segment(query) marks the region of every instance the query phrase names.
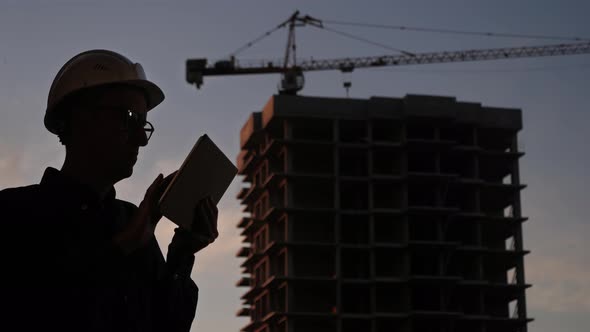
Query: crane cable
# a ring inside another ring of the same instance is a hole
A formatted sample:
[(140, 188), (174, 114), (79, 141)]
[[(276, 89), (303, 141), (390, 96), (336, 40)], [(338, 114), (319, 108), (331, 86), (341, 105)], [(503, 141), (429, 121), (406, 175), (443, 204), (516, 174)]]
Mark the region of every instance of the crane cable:
[(510, 38), (531, 39), (561, 40), (566, 41), (590, 41), (590, 38), (572, 37), (541, 35), (516, 34), (473, 31), (468, 31), (448, 29), (441, 29), (417, 27), (399, 26), (367, 23), (332, 20), (323, 20), (324, 23), (338, 25), (344, 25), (362, 27), (377, 28), (407, 31), (428, 32), (450, 34), (472, 35), (481, 36)]
[(411, 56), (415, 56), (415, 54), (414, 53), (403, 50), (396, 48), (383, 44), (369, 40), (365, 38), (350, 34), (350, 33), (345, 32), (337, 30), (323, 26), (317, 26), (313, 25), (314, 27), (344, 36), (352, 39), (370, 44), (376, 46), (389, 50), (402, 53), (402, 54)]
[[(467, 35), (480, 36), (509, 38), (528, 39), (563, 40), (564, 41), (590, 41), (590, 38), (555, 36), (519, 34), (501, 33), (474, 31), (470, 31), (447, 29), (441, 29), (417, 27), (401, 26), (379, 24), (331, 20), (322, 20), (322, 23), (328, 24), (375, 28), (405, 31), (430, 32), (434, 33)], [(311, 25), (311, 26), (331, 32), (342, 36), (386, 49), (392, 51), (399, 52), (405, 55), (414, 56), (414, 53), (393, 47), (345, 32), (330, 28), (322, 24), (321, 26)], [(272, 34), (286, 25), (281, 24), (237, 48), (234, 52), (230, 53), (230, 57), (234, 57), (239, 53), (251, 47), (256, 43)]]
[(234, 52), (230, 53), (230, 56), (234, 57), (234, 56), (248, 48), (252, 46), (256, 43), (280, 29), (284, 26), (280, 25), (266, 32), (258, 37), (236, 49)]
[[(395, 48), (384, 44), (369, 40), (365, 38), (353, 35), (349, 33), (337, 30), (323, 26), (314, 25), (312, 24), (311, 26), (344, 36), (355, 40), (363, 42), (386, 49), (392, 51), (399, 52), (406, 55), (413, 56), (414, 53)], [(266, 32), (236, 49), (234, 52), (230, 53), (230, 57), (234, 57), (238, 54), (247, 49), (251, 47), (256, 43), (265, 38), (269, 36), (276, 31), (286, 26), (285, 24), (281, 24)]]

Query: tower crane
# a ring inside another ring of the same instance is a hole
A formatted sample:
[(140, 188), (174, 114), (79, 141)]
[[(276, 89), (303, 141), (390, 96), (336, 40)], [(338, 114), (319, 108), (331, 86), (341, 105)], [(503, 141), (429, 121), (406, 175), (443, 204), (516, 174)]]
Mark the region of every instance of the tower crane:
[(567, 43), (533, 46), (463, 50), (422, 53), (412, 53), (403, 51), (399, 54), (378, 56), (341, 58), (331, 59), (311, 59), (297, 62), (296, 56), (295, 27), (308, 25), (320, 28), (324, 28), (322, 21), (309, 16), (300, 16), (297, 11), (285, 21), (267, 33), (242, 47), (238, 51), (245, 49), (276, 30), (287, 27), (289, 31), (285, 55), (282, 62), (262, 60), (245, 63), (240, 63), (232, 53), (229, 60), (223, 60), (210, 64), (205, 58), (195, 59), (188, 59), (186, 63), (186, 79), (188, 83), (193, 84), (198, 88), (202, 87), (204, 76), (218, 76), (278, 73), (282, 75), (279, 92), (285, 94), (295, 94), (303, 88), (304, 82), (303, 72), (310, 71), (333, 70), (339, 70), (346, 73), (358, 68), (444, 63), (492, 60), (518, 58), (586, 54), (590, 53), (590, 40), (585, 40), (572, 43)]

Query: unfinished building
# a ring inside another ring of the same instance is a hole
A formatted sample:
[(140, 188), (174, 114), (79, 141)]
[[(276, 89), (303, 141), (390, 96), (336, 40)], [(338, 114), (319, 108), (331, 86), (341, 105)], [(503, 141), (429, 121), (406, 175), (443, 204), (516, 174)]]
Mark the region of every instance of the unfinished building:
[(253, 113), (241, 131), (241, 152), (238, 158), (238, 166), (245, 184), (238, 197), (245, 207), (245, 215), (239, 223), (245, 244), (237, 255), (243, 258), (243, 277), (237, 285), (245, 287), (244, 306), (237, 315), (250, 317), (249, 324), (241, 330), (248, 332), (436, 332), (526, 332), (528, 321), (525, 298), (526, 288), (523, 259), (527, 251), (523, 249), (520, 192), (525, 186), (520, 183), (518, 161), (523, 154), (518, 148), (517, 135), (522, 126), (521, 110), (484, 107), (477, 103), (456, 102), (455, 98), (411, 95), (401, 98), (342, 99), (276, 95), (271, 98), (261, 112)]

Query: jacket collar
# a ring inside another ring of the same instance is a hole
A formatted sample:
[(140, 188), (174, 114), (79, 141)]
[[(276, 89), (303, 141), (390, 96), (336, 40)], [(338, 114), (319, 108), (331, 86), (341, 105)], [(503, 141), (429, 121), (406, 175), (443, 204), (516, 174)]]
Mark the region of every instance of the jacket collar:
[(98, 194), (88, 186), (80, 183), (64, 174), (60, 171), (49, 166), (45, 171), (40, 183), (41, 187), (49, 187), (67, 196), (73, 204), (77, 204), (84, 210), (92, 206), (103, 206), (115, 200), (116, 192), (113, 186), (102, 200), (101, 200)]

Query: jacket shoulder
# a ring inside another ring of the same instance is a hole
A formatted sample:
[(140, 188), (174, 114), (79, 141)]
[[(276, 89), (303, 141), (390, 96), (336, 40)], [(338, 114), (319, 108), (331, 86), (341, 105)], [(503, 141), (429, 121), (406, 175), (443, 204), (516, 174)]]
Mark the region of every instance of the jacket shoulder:
[(138, 207), (134, 204), (130, 202), (119, 199), (116, 199), (117, 203), (122, 205), (123, 206), (128, 209), (137, 209)]
[(0, 209), (2, 213), (0, 217), (0, 221), (4, 227), (10, 224), (16, 225), (21, 223), (14, 223), (15, 220), (28, 220), (30, 219), (45, 208), (44, 200), (42, 197), (41, 189), (39, 185), (29, 185), (29, 186), (10, 188), (5, 189), (0, 191)]
[(39, 184), (35, 184), (31, 185), (25, 186), (20, 187), (8, 188), (0, 190), (0, 203), (4, 204), (9, 203), (15, 203), (27, 201), (37, 196), (41, 193), (40, 186)]

